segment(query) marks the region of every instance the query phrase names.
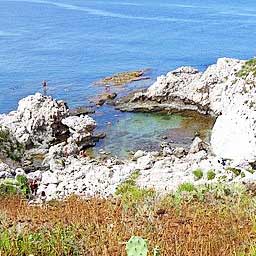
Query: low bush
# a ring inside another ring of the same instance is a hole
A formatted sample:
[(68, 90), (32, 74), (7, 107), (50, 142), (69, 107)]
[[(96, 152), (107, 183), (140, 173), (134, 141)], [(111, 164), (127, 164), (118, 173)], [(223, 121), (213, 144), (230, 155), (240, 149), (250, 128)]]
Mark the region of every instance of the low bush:
[(143, 188), (139, 188), (136, 184), (136, 180), (138, 179), (139, 175), (139, 171), (135, 171), (127, 180), (117, 187), (116, 191), (116, 195), (120, 197), (123, 204), (127, 206), (128, 208), (135, 207), (139, 204), (144, 202), (149, 199), (152, 199), (155, 195), (155, 191), (151, 189)]
[(193, 174), (195, 178), (195, 180), (201, 180), (199, 179), (203, 178), (203, 171), (201, 169), (197, 169), (193, 171)]
[(0, 126), (0, 154), (1, 152), (4, 156), (9, 158), (15, 161), (20, 161), (23, 155), (25, 150), (24, 146), (20, 143), (10, 134), (9, 130), (5, 129), (4, 128)]
[(216, 176), (215, 171), (213, 170), (209, 170), (207, 173), (207, 179), (209, 180), (213, 180)]
[(252, 58), (254, 59), (251, 59), (247, 61), (246, 62), (243, 66), (242, 69), (236, 74), (240, 77), (245, 78), (251, 73), (255, 76), (256, 76), (256, 58)]
[(30, 193), (31, 193), (27, 178), (26, 177), (22, 175), (19, 175), (15, 178), (17, 179), (6, 179), (0, 182), (0, 195), (10, 196), (13, 195), (20, 195), (25, 197), (29, 197)]

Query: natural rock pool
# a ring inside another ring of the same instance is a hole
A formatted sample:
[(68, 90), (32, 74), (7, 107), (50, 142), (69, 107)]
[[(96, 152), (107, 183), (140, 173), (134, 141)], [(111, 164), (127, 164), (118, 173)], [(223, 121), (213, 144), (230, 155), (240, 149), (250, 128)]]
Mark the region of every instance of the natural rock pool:
[[(196, 134), (200, 134), (201, 138), (209, 140), (211, 128), (212, 128), (214, 121), (212, 117), (203, 116), (195, 113), (172, 114), (164, 113), (124, 113), (114, 110), (110, 107), (104, 107), (104, 111), (100, 113), (96, 113), (94, 117), (99, 123), (98, 131), (102, 131), (106, 132), (106, 137), (98, 142), (93, 150), (90, 150), (94, 155), (99, 153), (99, 151), (103, 151), (119, 157), (127, 157), (129, 153), (140, 149), (149, 151), (158, 150), (162, 142), (168, 142), (175, 146), (179, 146), (188, 147)], [(111, 114), (112, 118), (110, 120), (109, 118)]]

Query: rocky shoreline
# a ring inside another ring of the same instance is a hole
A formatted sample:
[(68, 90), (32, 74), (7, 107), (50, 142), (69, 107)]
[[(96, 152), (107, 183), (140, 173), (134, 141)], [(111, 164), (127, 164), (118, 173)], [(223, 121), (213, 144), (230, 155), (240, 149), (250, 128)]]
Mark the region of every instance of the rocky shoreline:
[(123, 111), (143, 111), (147, 112), (160, 111), (176, 112), (183, 111), (194, 111), (216, 117), (216, 121), (213, 128), (210, 144), (206, 143), (196, 136), (189, 150), (182, 148), (173, 148), (167, 143), (163, 143), (161, 152), (145, 152), (140, 150), (130, 159), (122, 160), (110, 157), (101, 160), (90, 158), (86, 153), (86, 149), (95, 145), (97, 138), (105, 136), (93, 134), (97, 124), (90, 116), (81, 114), (77, 115), (72, 114), (65, 102), (56, 100), (38, 93), (20, 100), (18, 110), (0, 116), (0, 144), (1, 148), (0, 177), (2, 184), (7, 179), (13, 179), (16, 175), (24, 174), (31, 180), (36, 180), (38, 184), (36, 198), (43, 194), (47, 200), (62, 199), (70, 195), (74, 194), (87, 198), (93, 196), (101, 196), (106, 197), (114, 195), (116, 188), (134, 172), (138, 170), (140, 174), (136, 184), (141, 187), (153, 188), (160, 193), (167, 193), (173, 191), (182, 183), (189, 182), (197, 184), (220, 182), (253, 182), (256, 178), (255, 167), (256, 153), (256, 78), (251, 73), (244, 77), (238, 76), (238, 72), (242, 69), (245, 61), (223, 58), (202, 73), (192, 67), (182, 67), (158, 78), (156, 82), (145, 91), (133, 93), (129, 96), (115, 101), (115, 107)]

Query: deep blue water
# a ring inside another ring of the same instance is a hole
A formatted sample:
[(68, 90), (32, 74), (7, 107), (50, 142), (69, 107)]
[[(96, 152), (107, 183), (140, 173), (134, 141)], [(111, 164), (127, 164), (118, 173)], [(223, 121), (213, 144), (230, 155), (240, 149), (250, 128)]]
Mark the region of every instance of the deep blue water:
[[(18, 100), (37, 91), (42, 91), (41, 82), (44, 78), (49, 84), (48, 93), (56, 98), (66, 100), (71, 107), (82, 105), (87, 105), (89, 100), (104, 89), (92, 85), (96, 81), (117, 72), (147, 68), (152, 68), (151, 74), (152, 80), (140, 82), (127, 86), (128, 90), (147, 86), (152, 83), (156, 76), (167, 72), (181, 65), (191, 65), (203, 70), (210, 64), (215, 63), (217, 58), (225, 56), (246, 59), (255, 55), (256, 30), (256, 0), (250, 0), (172, 0), (22, 0), (0, 0), (0, 113), (7, 112), (16, 108)], [(161, 141), (164, 134), (169, 134), (171, 139), (179, 143), (183, 141), (189, 142), (195, 131), (210, 128), (205, 122), (187, 118), (187, 121), (178, 116), (166, 116), (120, 113), (108, 106), (98, 109), (94, 117), (98, 123), (98, 130), (102, 129), (107, 132), (107, 138), (99, 143), (96, 148), (102, 148), (118, 155), (124, 155), (130, 150), (136, 150), (137, 147), (146, 149), (157, 146)]]
[(49, 93), (55, 97), (67, 100), (71, 106), (81, 105), (99, 89), (91, 85), (96, 80), (116, 72), (148, 67), (153, 69), (152, 76), (153, 78), (174, 68), (181, 65), (193, 65), (203, 70), (207, 65), (215, 62), (218, 57), (226, 56), (241, 58), (251, 58), (255, 53), (256, 31), (256, 1), (252, 0), (227, 0), (223, 1), (197, 0), (139, 0), (45, 0), (0, 0), (0, 113), (9, 111), (15, 108), (19, 99), (27, 95), (41, 90), (41, 82), (44, 78), (49, 81)]

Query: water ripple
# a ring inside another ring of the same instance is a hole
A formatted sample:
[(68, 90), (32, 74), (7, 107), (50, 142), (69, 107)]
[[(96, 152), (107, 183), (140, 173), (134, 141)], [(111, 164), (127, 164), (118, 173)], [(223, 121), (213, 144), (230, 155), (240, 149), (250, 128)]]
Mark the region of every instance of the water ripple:
[(50, 5), (64, 9), (68, 10), (85, 12), (90, 15), (91, 15), (116, 18), (124, 19), (141, 20), (149, 21), (170, 22), (180, 22), (199, 23), (204, 22), (201, 20), (192, 19), (188, 19), (169, 17), (158, 16), (152, 17), (138, 16), (121, 14), (119, 13), (115, 13), (98, 9), (91, 8), (74, 5), (70, 4), (66, 4), (62, 3), (49, 1), (35, 0), (10, 0), (8, 1), (21, 2), (25, 2), (39, 4), (43, 4)]

